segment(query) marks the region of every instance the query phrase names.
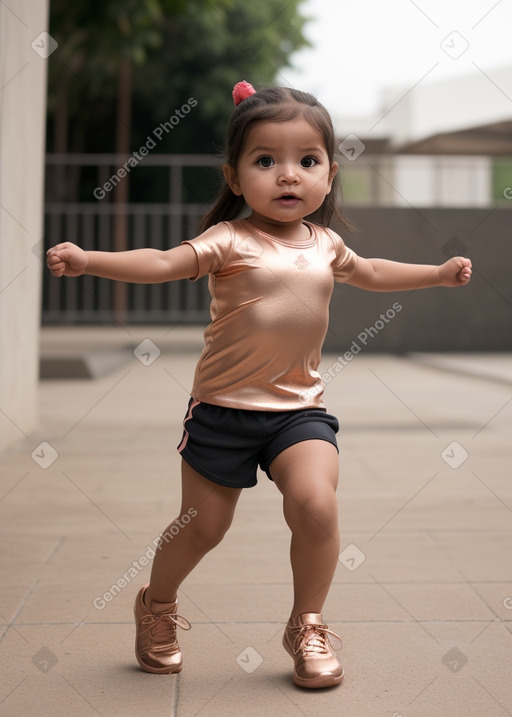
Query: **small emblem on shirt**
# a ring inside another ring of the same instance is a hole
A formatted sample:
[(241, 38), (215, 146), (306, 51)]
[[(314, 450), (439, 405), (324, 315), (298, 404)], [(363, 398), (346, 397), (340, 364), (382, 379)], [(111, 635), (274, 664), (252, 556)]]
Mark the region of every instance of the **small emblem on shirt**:
[(310, 263), (307, 259), (303, 254), (299, 254), (294, 263), (297, 267), (299, 270), (303, 270), (307, 269), (310, 265)]

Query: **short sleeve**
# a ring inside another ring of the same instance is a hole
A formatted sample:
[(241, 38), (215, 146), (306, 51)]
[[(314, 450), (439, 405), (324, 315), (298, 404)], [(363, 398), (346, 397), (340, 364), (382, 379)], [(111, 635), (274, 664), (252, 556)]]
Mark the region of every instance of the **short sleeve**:
[(198, 273), (189, 279), (195, 281), (208, 274), (213, 274), (219, 271), (227, 261), (232, 251), (233, 243), (233, 230), (228, 222), (222, 222), (210, 228), (199, 236), (191, 240), (182, 241), (182, 244), (189, 244), (194, 250), (196, 254), (198, 262)]
[(340, 236), (331, 230), (328, 231), (332, 240), (333, 240), (335, 252), (335, 258), (332, 263), (334, 280), (341, 283), (349, 280), (355, 272), (357, 267), (358, 257), (356, 253), (351, 249), (347, 247)]

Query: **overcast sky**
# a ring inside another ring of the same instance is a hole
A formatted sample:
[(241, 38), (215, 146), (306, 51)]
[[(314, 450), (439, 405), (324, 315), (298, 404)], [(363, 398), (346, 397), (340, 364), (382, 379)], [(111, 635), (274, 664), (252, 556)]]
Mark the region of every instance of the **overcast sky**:
[(367, 115), (378, 111), (380, 94), (387, 87), (411, 87), (418, 82), (433, 82), (478, 71), (475, 64), (492, 76), (492, 69), (509, 65), (512, 73), (512, 0), (307, 0), (301, 5), (302, 15), (313, 18), (305, 27), (305, 33), (313, 47), (300, 52), (292, 58), (295, 69), (282, 71), (281, 82), (314, 93), (332, 113), (341, 116)]

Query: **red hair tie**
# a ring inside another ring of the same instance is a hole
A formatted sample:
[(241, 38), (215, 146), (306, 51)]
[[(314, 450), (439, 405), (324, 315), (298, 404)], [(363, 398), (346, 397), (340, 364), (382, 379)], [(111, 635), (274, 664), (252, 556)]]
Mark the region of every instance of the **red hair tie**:
[(238, 104), (257, 92), (251, 84), (244, 80), (239, 82), (234, 86), (232, 94), (235, 106), (238, 106)]

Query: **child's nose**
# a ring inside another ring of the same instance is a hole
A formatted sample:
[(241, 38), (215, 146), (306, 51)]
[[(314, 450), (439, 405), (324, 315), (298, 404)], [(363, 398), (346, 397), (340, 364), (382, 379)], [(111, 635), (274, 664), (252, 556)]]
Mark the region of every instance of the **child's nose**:
[(279, 175), (279, 182), (282, 183), (287, 183), (287, 184), (296, 182), (299, 179), (297, 170), (295, 165), (290, 163), (282, 166), (281, 171)]

